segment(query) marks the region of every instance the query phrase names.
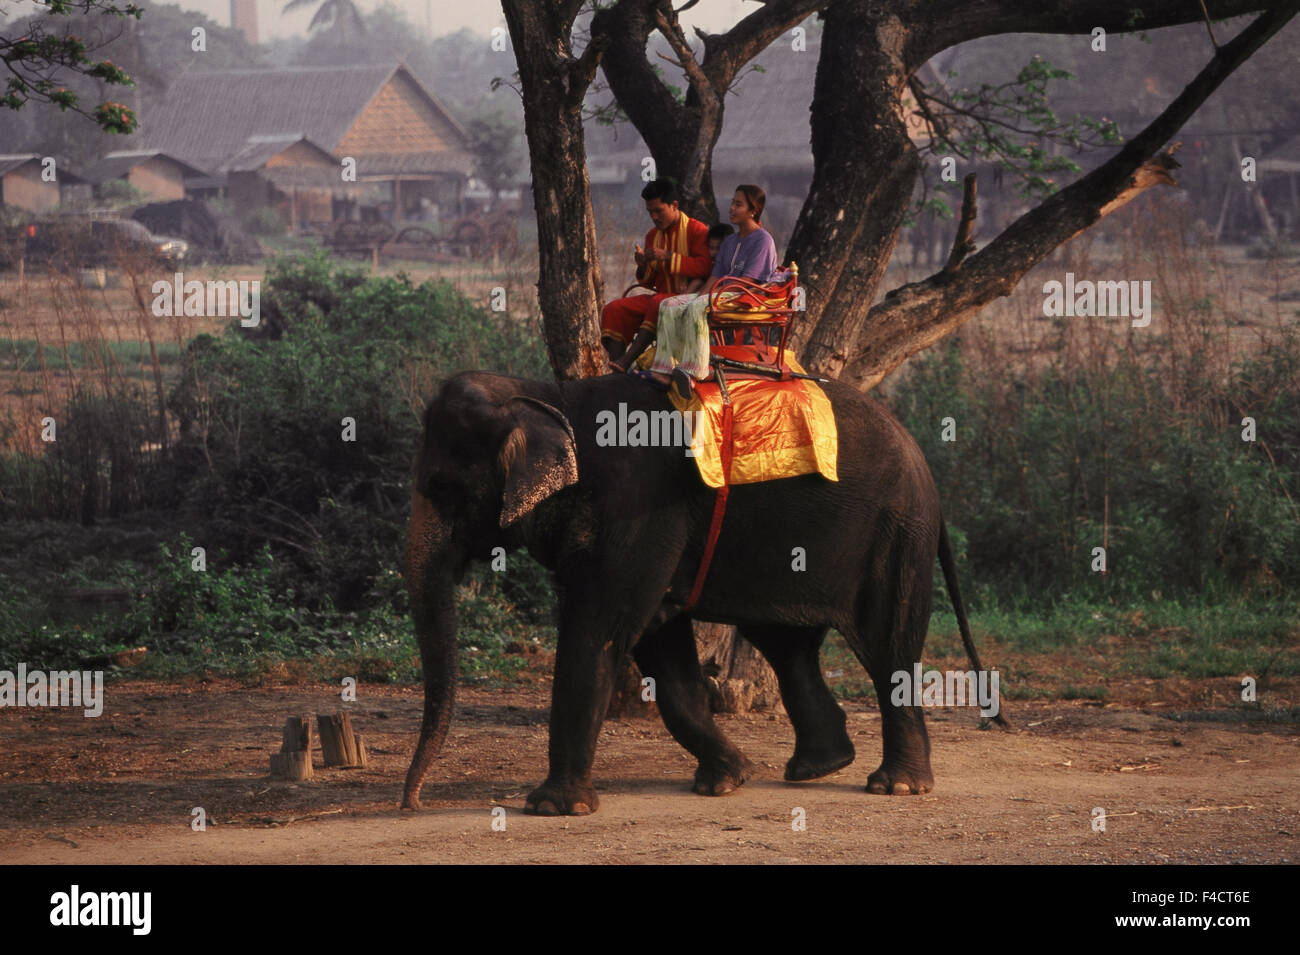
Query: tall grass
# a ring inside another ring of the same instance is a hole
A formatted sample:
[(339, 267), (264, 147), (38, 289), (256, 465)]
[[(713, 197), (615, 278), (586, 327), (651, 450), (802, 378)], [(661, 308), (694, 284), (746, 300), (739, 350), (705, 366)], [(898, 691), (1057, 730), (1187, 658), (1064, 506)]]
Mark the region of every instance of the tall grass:
[[(966, 327), (958, 336), (918, 357), (887, 391), (889, 401), (921, 444), (938, 482), (947, 521), (961, 530), (976, 583), (1001, 600), (1070, 595), (1117, 600), (1196, 593), (1219, 599), (1266, 597), (1300, 587), (1300, 337), (1280, 301), (1241, 286), (1279, 287), (1280, 277), (1253, 275), (1240, 283), (1220, 250), (1207, 242), (1177, 203), (1149, 201), (1101, 234), (1085, 233), (1031, 273), (1012, 296)], [(1151, 325), (1135, 328), (1127, 318), (1044, 318), (1042, 283), (1068, 272), (1083, 280), (1150, 280), (1155, 301)], [(950, 416), (956, 424), (956, 441), (942, 441), (942, 421)], [(1105, 572), (1094, 569), (1095, 547), (1105, 550)], [(1255, 440), (1243, 440), (1247, 417), (1255, 422)]]
[(0, 308), (0, 379), (6, 384), (0, 407), (0, 518), (53, 517), (91, 523), (102, 516), (119, 516), (156, 503), (158, 451), (169, 445), (173, 431), (168, 415), (164, 365), (173, 364), (185, 346), (183, 324), (154, 316), (149, 308), (149, 263), (129, 258), (113, 271), (114, 287), (99, 289), (82, 282), (78, 273), (53, 269), (27, 270), (22, 281), (7, 282)]

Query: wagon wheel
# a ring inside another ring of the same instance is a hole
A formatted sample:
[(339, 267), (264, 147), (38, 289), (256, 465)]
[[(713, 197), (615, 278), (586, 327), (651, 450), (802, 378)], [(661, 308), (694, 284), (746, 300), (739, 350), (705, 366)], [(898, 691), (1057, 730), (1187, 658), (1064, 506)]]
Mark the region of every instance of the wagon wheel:
[(420, 226), (408, 226), (398, 233), (396, 241), (424, 247), (431, 247), (436, 244), (437, 240), (433, 233), (428, 229)]
[(365, 227), (362, 223), (351, 221), (345, 221), (338, 224), (329, 240), (331, 246), (338, 248), (350, 248), (363, 244)]
[(451, 241), (458, 249), (463, 249), (470, 258), (477, 259), (485, 256), (488, 237), (487, 229), (481, 221), (475, 218), (464, 218), (457, 221), (452, 230)]
[(345, 221), (338, 224), (327, 241), (327, 245), (336, 253), (347, 257), (364, 256), (368, 247), (365, 236), (366, 228), (365, 224), (353, 221)]
[(392, 239), (395, 234), (395, 230), (391, 224), (385, 221), (366, 224), (365, 241), (368, 246), (381, 246)]

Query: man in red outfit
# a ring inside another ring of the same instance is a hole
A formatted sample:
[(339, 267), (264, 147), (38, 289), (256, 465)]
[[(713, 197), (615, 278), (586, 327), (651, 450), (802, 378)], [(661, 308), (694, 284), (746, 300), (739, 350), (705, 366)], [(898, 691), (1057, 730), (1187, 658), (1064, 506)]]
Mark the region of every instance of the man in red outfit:
[(641, 195), (653, 224), (645, 239), (645, 248), (635, 246), (638, 282), (654, 289), (656, 294), (633, 296), (610, 301), (601, 312), (602, 341), (615, 367), (626, 371), (627, 361), (620, 361), (624, 355), (636, 356), (654, 336), (657, 325), (659, 304), (664, 298), (683, 292), (691, 280), (708, 276), (713, 268), (707, 245), (708, 226), (680, 211), (676, 184), (670, 179), (657, 179), (647, 184)]

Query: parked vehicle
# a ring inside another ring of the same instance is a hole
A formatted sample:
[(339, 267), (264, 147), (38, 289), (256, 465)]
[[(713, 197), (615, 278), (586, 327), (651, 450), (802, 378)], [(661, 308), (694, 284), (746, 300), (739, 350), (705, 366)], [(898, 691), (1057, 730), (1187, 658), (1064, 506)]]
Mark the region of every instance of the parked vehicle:
[(36, 266), (70, 270), (124, 265), (131, 262), (142, 262), (159, 267), (178, 268), (184, 263), (190, 245), (182, 238), (155, 235), (137, 221), (113, 217), (60, 216), (37, 221), (11, 229), (0, 244), (0, 255), (11, 268), (22, 257), (29, 267)]

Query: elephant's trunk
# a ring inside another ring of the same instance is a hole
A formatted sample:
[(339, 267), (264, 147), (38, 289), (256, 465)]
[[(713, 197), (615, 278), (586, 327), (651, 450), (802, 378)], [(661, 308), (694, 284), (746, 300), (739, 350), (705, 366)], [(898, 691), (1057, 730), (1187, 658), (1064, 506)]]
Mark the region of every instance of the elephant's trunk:
[(457, 676), (457, 635), (455, 605), (455, 573), (464, 558), (445, 547), (447, 529), (437, 518), (428, 500), (416, 491), (412, 501), (412, 520), (407, 552), (406, 579), (421, 658), (425, 691), (423, 719), (420, 736), (405, 784), (402, 807), (409, 809), (420, 809), (419, 791), (433, 758), (438, 754), (447, 734), (452, 716)]

